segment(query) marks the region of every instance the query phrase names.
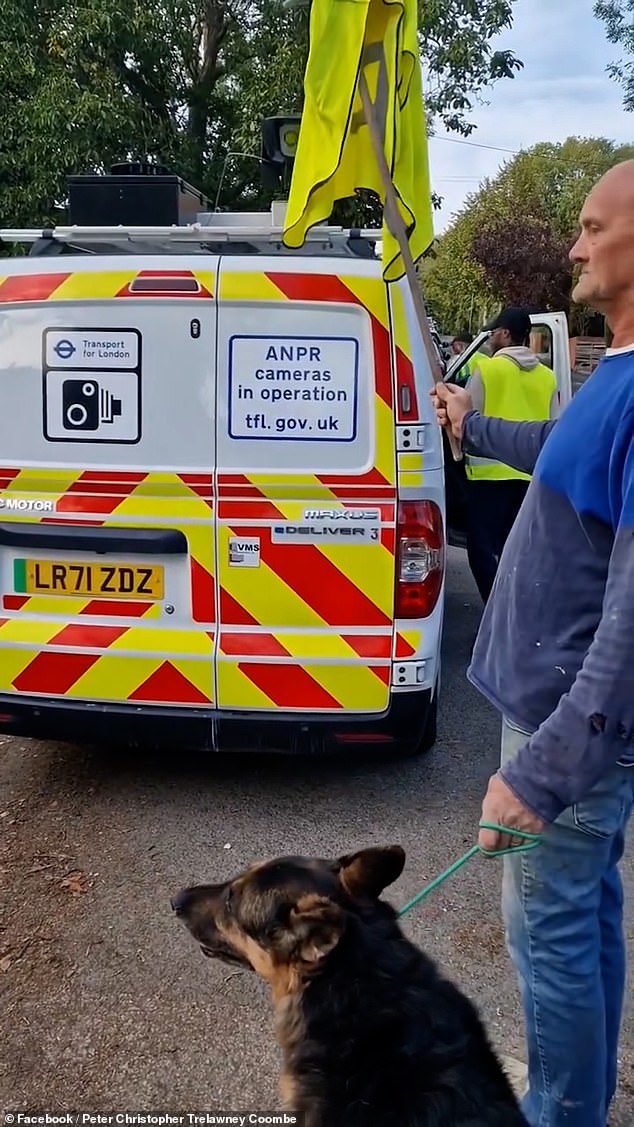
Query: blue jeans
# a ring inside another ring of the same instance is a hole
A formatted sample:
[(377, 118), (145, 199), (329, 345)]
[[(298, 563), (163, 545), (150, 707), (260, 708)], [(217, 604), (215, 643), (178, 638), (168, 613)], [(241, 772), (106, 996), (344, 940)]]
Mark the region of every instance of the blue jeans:
[[(623, 932), (623, 891), (618, 867), (624, 848), (625, 833), (634, 800), (634, 768), (616, 765), (581, 803), (565, 810), (555, 823), (545, 829), (543, 844), (529, 853), (504, 858), (503, 911), (508, 948), (518, 975), (524, 1012), (528, 1050), (529, 1085), (522, 1107), (530, 1127), (605, 1127), (617, 1082), (617, 1055), (625, 981), (625, 942)], [(502, 763), (514, 757), (530, 736), (504, 721), (502, 733)]]

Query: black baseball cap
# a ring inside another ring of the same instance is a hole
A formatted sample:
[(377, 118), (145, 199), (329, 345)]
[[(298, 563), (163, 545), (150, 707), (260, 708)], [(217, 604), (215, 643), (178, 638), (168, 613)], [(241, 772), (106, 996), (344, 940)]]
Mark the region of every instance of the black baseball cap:
[(519, 307), (509, 307), (502, 310), (498, 316), (485, 325), (485, 331), (491, 332), (497, 329), (506, 329), (514, 341), (526, 341), (530, 335), (532, 328), (531, 318), (526, 309)]

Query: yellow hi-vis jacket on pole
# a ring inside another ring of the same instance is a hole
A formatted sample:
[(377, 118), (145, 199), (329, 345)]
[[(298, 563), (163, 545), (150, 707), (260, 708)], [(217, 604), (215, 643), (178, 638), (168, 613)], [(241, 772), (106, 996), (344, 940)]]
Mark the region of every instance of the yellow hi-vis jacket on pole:
[[(480, 355), (467, 389), (473, 391), (474, 405), (484, 415), (516, 421), (544, 421), (556, 416), (557, 392), (556, 378), (552, 370), (538, 361), (529, 349), (510, 349), (520, 357), (517, 361), (509, 355), (498, 354), (491, 357)], [(470, 480), (530, 480), (530, 476), (501, 462), (490, 459), (466, 455), (466, 473)], [(477, 385), (478, 378), (481, 382), (481, 392)]]
[[(378, 122), (382, 146), (406, 230), (412, 259), (416, 262), (434, 240), (426, 124), (418, 34), (418, 7), (415, 0), (313, 0), (310, 9), (310, 47), (304, 79), (304, 104), (282, 239), (288, 248), (302, 247), (309, 227), (328, 221), (337, 200), (354, 197), (358, 188), (371, 189), (385, 202), (385, 187), (375, 153), (360, 93), (360, 76), (363, 71)], [(395, 235), (384, 215), (382, 245), (383, 277), (388, 283), (404, 276), (405, 266)]]

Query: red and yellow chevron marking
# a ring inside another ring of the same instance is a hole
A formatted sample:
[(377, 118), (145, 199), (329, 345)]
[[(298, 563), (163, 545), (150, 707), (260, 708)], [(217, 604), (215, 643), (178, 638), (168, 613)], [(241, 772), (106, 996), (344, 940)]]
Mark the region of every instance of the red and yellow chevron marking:
[(266, 710), (281, 708), (287, 711), (338, 711), (373, 712), (385, 710), (389, 699), (390, 666), (319, 664), (305, 660), (301, 662), (259, 661), (231, 661), (220, 657), (218, 664), (218, 699), (222, 707), (241, 709), (245, 708)]
[[(411, 355), (411, 348), (402, 288), (398, 285), (389, 287), (388, 293), (390, 305), (395, 361), (397, 387), (399, 391), (396, 398), (397, 422), (404, 424), (420, 421), (420, 410)], [(406, 387), (409, 392), (409, 410), (404, 410), (400, 387)]]
[[(192, 616), (196, 622), (214, 623), (215, 608), (213, 537), (211, 533), (213, 486), (212, 474), (144, 473), (105, 471), (17, 470), (0, 470), (0, 482), (6, 481), (5, 491), (12, 494), (46, 494), (56, 503), (56, 516), (39, 516), (40, 523), (76, 523), (114, 527), (124, 526), (127, 521), (163, 517), (173, 527), (179, 527), (179, 516), (185, 522), (197, 520), (202, 523), (183, 523), (182, 529), (188, 540), (191, 564)], [(159, 608), (150, 603), (128, 603), (124, 605), (113, 600), (84, 600), (40, 597), (23, 601), (19, 608), (33, 614), (99, 615), (132, 617), (141, 616), (154, 617), (160, 614)], [(34, 514), (12, 514), (5, 519), (34, 521)], [(6, 602), (14, 596), (4, 596), (3, 609), (17, 609), (17, 605)], [(99, 518), (73, 521), (72, 517), (84, 514)]]
[(374, 469), (362, 475), (300, 475), (276, 473), (273, 481), (265, 474), (247, 475), (221, 472), (218, 476), (218, 496), (222, 498), (248, 499), (264, 497), (274, 499), (287, 497), (291, 493), (295, 496), (302, 495), (308, 502), (327, 501), (356, 500), (360, 502), (377, 501), (395, 497), (395, 485), (388, 482), (378, 470)]
[(127, 600), (123, 601), (56, 597), (54, 602), (51, 598), (44, 596), (4, 595), (2, 601), (2, 606), (4, 611), (26, 611), (26, 615), (41, 616), (54, 615), (64, 617), (88, 616), (133, 619), (139, 618), (150, 619), (161, 617), (160, 607), (154, 603)]
[[(218, 523), (220, 634), (217, 672), (218, 706), (234, 708), (370, 712), (383, 710), (388, 704), (393, 640), (393, 603), (396, 499), (391, 411), (377, 393), (376, 402), (388, 411), (390, 460), (384, 476), (377, 467), (363, 475), (218, 474)], [(307, 504), (339, 502), (345, 496), (347, 506), (377, 507), (381, 515), (381, 542), (364, 545), (326, 544), (274, 544), (271, 535), (272, 523), (301, 520)], [(260, 561), (257, 571), (228, 567), (228, 543), (231, 536), (259, 539)]]
[(220, 559), (228, 557), (229, 536), (260, 537), (260, 563), (258, 582), (254, 583), (248, 569), (224, 568), (222, 585), (240, 606), (260, 624), (266, 624), (273, 612), (281, 622), (289, 622), (295, 626), (330, 627), (391, 627), (394, 577), (394, 558), (388, 544), (365, 544), (352, 548), (334, 543), (319, 547), (314, 544), (289, 545), (272, 543), (270, 528), (259, 526), (240, 526), (238, 530), (223, 525), (218, 528)]
[(213, 668), (211, 663), (180, 660), (163, 661), (128, 697), (128, 701), (151, 703), (185, 705), (208, 705), (213, 703)]
[(223, 630), (220, 635), (219, 646), (220, 653), (226, 656), (236, 656), (254, 658), (287, 658), (297, 651), (298, 644), (313, 657), (343, 657), (353, 659), (360, 655), (368, 659), (381, 660), (390, 659), (392, 644), (391, 633), (346, 635), (327, 634), (306, 636), (287, 631), (270, 633), (261, 630), (245, 631)]
[[(259, 659), (229, 658), (220, 655), (217, 666), (218, 700), (222, 708), (254, 708), (261, 709), (282, 708), (288, 711), (320, 711), (377, 712), (386, 708), (390, 693), (390, 664), (377, 665), (352, 663), (348, 664), (311, 662), (310, 657), (292, 661), (293, 655), (271, 635), (260, 648), (269, 652)], [(305, 640), (302, 635), (296, 647), (305, 650)], [(285, 635), (285, 641), (291, 641), (293, 636)]]
[[(334, 497), (338, 500), (350, 500), (363, 498), (364, 501), (382, 499), (395, 496), (395, 487), (392, 480), (394, 476), (393, 472), (390, 468), (390, 481), (387, 480), (379, 470), (375, 468), (364, 475), (346, 478), (341, 475), (334, 476), (328, 475), (319, 475), (318, 480), (329, 488)], [(390, 449), (390, 458), (393, 462), (393, 453)]]
[[(221, 631), (217, 672), (219, 707), (321, 711), (340, 710), (360, 712), (384, 710), (389, 697), (394, 571), (394, 527), (383, 527), (381, 542), (351, 547), (335, 544), (278, 545), (272, 542), (271, 526), (242, 523), (246, 520), (300, 520), (305, 505), (298, 501), (238, 500), (218, 502), (222, 509), (218, 527)], [(251, 570), (225, 566), (230, 536), (259, 538), (261, 559), (255, 582)], [(393, 502), (380, 504), (383, 522), (395, 521), (395, 506)], [(278, 623), (292, 624), (283, 630), (271, 628)]]
[(68, 698), (120, 702), (131, 701), (158, 704), (209, 706), (213, 701), (213, 666), (211, 660), (197, 660), (181, 658), (143, 657), (90, 653), (67, 650), (30, 650), (10, 647), (1, 650), (0, 671), (0, 691), (50, 697), (61, 696)]
[[(163, 502), (167, 499), (202, 499), (211, 504), (213, 497), (213, 474), (180, 474), (176, 472), (121, 472), (112, 470), (92, 471), (2, 467), (0, 471), (0, 490), (15, 493), (50, 495), (50, 499), (56, 501), (58, 511), (108, 513), (113, 512), (128, 497), (156, 498)], [(108, 497), (101, 508), (92, 509), (88, 506), (97, 498)], [(92, 501), (82, 501), (83, 495)], [(35, 519), (29, 514), (28, 520)]]
[(80, 650), (93, 650), (156, 656), (182, 655), (186, 657), (212, 659), (214, 650), (214, 632), (152, 625), (139, 625), (124, 623), (98, 624), (91, 621), (70, 623), (66, 625), (46, 619), (18, 615), (0, 619), (0, 646), (6, 647), (12, 644), (27, 645), (36, 645), (44, 649), (54, 648)]
[[(220, 652), (228, 656), (237, 655), (244, 657), (283, 657), (295, 651), (300, 639), (303, 652), (308, 652), (312, 656), (340, 658), (354, 655), (369, 660), (389, 659), (392, 654), (392, 630), (384, 629), (381, 633), (353, 632), (296, 635), (292, 632), (283, 631), (269, 632), (225, 588), (220, 587), (220, 617), (222, 624), (219, 645)], [(394, 656), (398, 658), (411, 657), (421, 646), (421, 632), (404, 629), (394, 633)], [(231, 629), (231, 627), (254, 627), (253, 631)], [(292, 637), (295, 644), (288, 644)]]
[(56, 516), (11, 511), (2, 518), (17, 521), (122, 527), (148, 522), (182, 529), (188, 541), (190, 565), (191, 617), (208, 628), (182, 629), (182, 618), (170, 628), (160, 606), (152, 602), (4, 594), (1, 607), (7, 615), (0, 627), (0, 681), (2, 691), (73, 698), (208, 706), (213, 700), (213, 666), (215, 603), (213, 520), (213, 479), (211, 474), (153, 473), (1, 468), (0, 483), (6, 495), (44, 496), (56, 502)]
[(409, 658), (416, 654), (420, 648), (421, 642), (421, 635), (420, 631), (403, 630), (396, 633), (394, 655), (396, 659), (402, 659)]
[(8, 489), (14, 479), (21, 471), (16, 468), (0, 468), (0, 492)]
[[(0, 304), (53, 301), (101, 300), (136, 297), (166, 299), (213, 299), (215, 284), (215, 272), (200, 270), (172, 271), (168, 270), (148, 271), (128, 269), (116, 271), (87, 271), (68, 273), (50, 273), (7, 276), (0, 275)], [(177, 289), (177, 279), (192, 278), (197, 282), (197, 290)], [(175, 281), (172, 289), (159, 285), (160, 279)], [(143, 287), (135, 290), (134, 283), (142, 279), (146, 282)], [(148, 282), (155, 278), (157, 285), (156, 289), (148, 288)]]
[[(270, 543), (270, 530), (262, 526), (240, 527), (239, 535), (260, 537), (260, 565), (257, 584), (249, 579), (250, 570), (222, 568), (223, 541), (232, 531), (223, 526), (219, 529), (221, 561), (220, 615), (221, 627), (218, 656), (218, 702), (221, 707), (270, 709), (275, 706), (291, 710), (298, 706), (291, 694), (302, 689), (299, 698), (306, 709), (335, 708), (321, 693), (324, 688), (342, 709), (359, 712), (380, 710), (388, 706), (392, 645), (400, 658), (414, 654), (409, 632), (400, 633), (393, 644), (391, 595), (394, 570), (394, 529), (387, 528), (388, 543), (369, 549), (375, 553), (372, 563), (355, 569), (350, 577), (334, 565), (322, 549), (310, 544), (294, 547)], [(288, 665), (294, 661), (304, 672), (301, 677), (287, 678)], [(276, 622), (293, 622), (295, 629), (271, 629), (272, 616)], [(389, 576), (381, 583), (379, 561), (384, 557)], [(320, 690), (309, 690), (306, 674), (319, 684)], [(271, 517), (271, 503), (266, 501), (266, 517)]]
[[(308, 504), (313, 505), (320, 500), (332, 503), (339, 500), (333, 497), (287, 501), (281, 498), (274, 504), (272, 500), (265, 499), (260, 491), (254, 485), (245, 505), (245, 497), (218, 501), (218, 516), (220, 520), (235, 521), (271, 520), (277, 522), (281, 519), (288, 519), (294, 521), (302, 520), (304, 512)], [(383, 500), (373, 501), (371, 507), (380, 513), (382, 523), (388, 525), (395, 523), (395, 500)], [(348, 509), (368, 508), (367, 501), (355, 500), (344, 506)], [(303, 492), (300, 487), (293, 495)], [(342, 507), (338, 503), (336, 508)]]
[(119, 701), (129, 700), (190, 705), (211, 703), (213, 699), (213, 669), (214, 635), (205, 632), (144, 627), (72, 623), (65, 626), (42, 619), (19, 617), (0, 619), (0, 691), (39, 695)]

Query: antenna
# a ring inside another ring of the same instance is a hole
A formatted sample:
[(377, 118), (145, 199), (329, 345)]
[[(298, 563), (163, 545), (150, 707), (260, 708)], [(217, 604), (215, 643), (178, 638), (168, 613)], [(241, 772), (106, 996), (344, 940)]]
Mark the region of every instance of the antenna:
[(230, 159), (234, 157), (241, 157), (256, 160), (260, 163), (265, 163), (262, 157), (255, 154), (236, 151), (230, 151), (226, 156), (224, 160), (214, 203), (214, 212), (218, 212), (218, 203), (222, 186), (224, 179), (227, 166)]

